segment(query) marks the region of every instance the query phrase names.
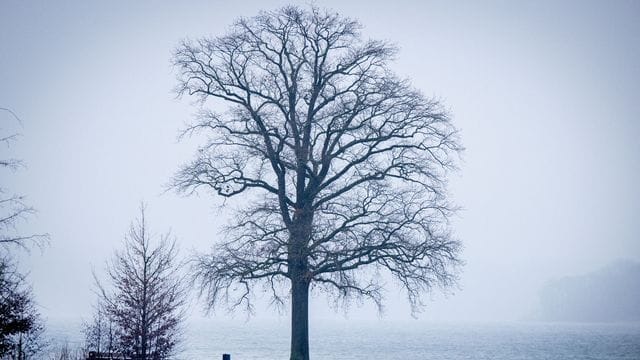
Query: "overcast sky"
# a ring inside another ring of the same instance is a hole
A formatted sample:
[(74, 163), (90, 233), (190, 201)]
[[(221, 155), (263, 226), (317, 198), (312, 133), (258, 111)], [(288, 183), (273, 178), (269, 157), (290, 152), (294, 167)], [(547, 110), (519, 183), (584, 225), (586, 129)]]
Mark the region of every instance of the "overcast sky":
[[(315, 4), (361, 20), (366, 37), (391, 40), (401, 47), (394, 69), (426, 94), (440, 97), (452, 113), (466, 149), (460, 172), (451, 178), (453, 200), (464, 208), (454, 220), (454, 231), (465, 245), (461, 289), (447, 298), (436, 295), (421, 318), (457, 320), (512, 320), (526, 317), (536, 305), (538, 289), (551, 278), (590, 272), (620, 258), (640, 260), (640, 110), (640, 1), (561, 1), (501, 2), (397, 1), (319, 1)], [(173, 91), (176, 74), (170, 63), (171, 53), (181, 39), (222, 34), (234, 18), (285, 5), (286, 1), (183, 1), (149, 2), (29, 1), (7, 0), (0, 2), (0, 107), (10, 108), (22, 119), (21, 138), (2, 154), (23, 158), (27, 167), (13, 174), (2, 173), (2, 186), (28, 196), (28, 202), (40, 211), (22, 230), (51, 233), (51, 246), (20, 255), (43, 313), (50, 317), (88, 317), (93, 299), (91, 269), (99, 270), (119, 245), (142, 200), (148, 202), (150, 224), (158, 234), (171, 228), (184, 254), (208, 250), (225, 218), (215, 210), (220, 201), (205, 192), (187, 199), (163, 190), (180, 164), (190, 158), (196, 144), (176, 141), (177, 133), (197, 109), (188, 98), (178, 99)], [(401, 296), (389, 294), (387, 317), (408, 317), (408, 307)], [(314, 302), (311, 317), (332, 316), (321, 297)], [(12, 117), (0, 112), (0, 130), (16, 128)], [(353, 311), (353, 317), (369, 317), (371, 307)]]

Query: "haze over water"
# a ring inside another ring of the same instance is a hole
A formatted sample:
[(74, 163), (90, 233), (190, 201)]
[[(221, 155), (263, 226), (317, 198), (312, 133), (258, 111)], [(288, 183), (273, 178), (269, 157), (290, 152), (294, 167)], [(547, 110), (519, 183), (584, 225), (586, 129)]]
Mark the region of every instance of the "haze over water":
[[(500, 359), (640, 358), (636, 325), (513, 323), (537, 315), (543, 290), (550, 284), (569, 284), (564, 279), (587, 278), (621, 259), (640, 262), (640, 234), (637, 222), (640, 211), (640, 63), (640, 1), (457, 2), (441, 1), (318, 1), (314, 3), (362, 21), (365, 37), (390, 40), (401, 47), (394, 69), (427, 95), (435, 95), (450, 109), (466, 148), (460, 172), (451, 179), (452, 199), (462, 207), (452, 226), (465, 247), (459, 287), (450, 294), (427, 296), (427, 307), (416, 321), (411, 320), (405, 297), (390, 283), (383, 321), (360, 326), (360, 320), (377, 318), (373, 305), (354, 306), (348, 310), (355, 327), (347, 332), (340, 310), (336, 313), (320, 295), (312, 300), (312, 358), (321, 359), (407, 358)], [(169, 64), (171, 53), (181, 39), (223, 34), (233, 19), (286, 5), (287, 1), (104, 2), (7, 0), (0, 3), (0, 106), (12, 109), (23, 121), (17, 126), (1, 113), (2, 129), (16, 128), (23, 136), (9, 149), (12, 157), (23, 159), (26, 166), (2, 181), (4, 187), (26, 196), (39, 213), (22, 229), (27, 233), (50, 232), (51, 246), (20, 255), (21, 266), (28, 271), (37, 302), (57, 334), (78, 334), (75, 324), (90, 317), (94, 300), (92, 270), (102, 277), (104, 262), (119, 245), (142, 199), (149, 204), (149, 220), (157, 234), (171, 228), (184, 254), (210, 250), (228, 216), (217, 208), (221, 201), (204, 192), (186, 199), (164, 190), (180, 164), (190, 159), (196, 144), (175, 141), (180, 128), (193, 117), (194, 108), (188, 99), (174, 99), (175, 72)], [(287, 348), (286, 316), (273, 330), (236, 321), (225, 328), (231, 317), (222, 310), (188, 331), (190, 353), (217, 359), (228, 344), (235, 359), (281, 358)], [(258, 318), (272, 313), (264, 298), (257, 311)], [(203, 317), (201, 304), (192, 305), (189, 316)], [(616, 283), (624, 295), (635, 285)], [(442, 325), (431, 321), (451, 321), (458, 325)], [(70, 318), (61, 324), (53, 318)], [(363, 351), (346, 351), (348, 345)]]
[[(640, 324), (530, 323), (521, 322), (475, 323), (429, 323), (413, 321), (374, 320), (368, 321), (343, 321), (320, 321), (312, 322), (310, 337), (312, 358), (326, 360), (412, 359), (421, 360), (433, 359), (462, 360), (486, 359), (503, 360), (570, 360), (575, 359), (636, 360), (640, 354)], [(288, 358), (289, 344), (287, 321), (283, 320), (246, 322), (242, 321), (191, 321), (184, 333), (188, 339), (178, 359), (219, 359), (223, 353), (230, 353), (235, 360), (273, 360)], [(60, 342), (68, 341), (72, 345), (81, 339), (73, 339), (73, 333), (77, 334), (77, 328), (62, 324), (57, 330)]]

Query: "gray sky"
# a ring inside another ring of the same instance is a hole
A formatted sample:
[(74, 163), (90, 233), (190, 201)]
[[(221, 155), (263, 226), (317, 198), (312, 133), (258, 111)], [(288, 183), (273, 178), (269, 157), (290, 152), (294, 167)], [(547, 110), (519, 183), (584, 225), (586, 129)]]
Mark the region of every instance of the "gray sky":
[[(461, 172), (453, 177), (451, 189), (455, 201), (465, 208), (454, 221), (456, 234), (465, 244), (461, 290), (446, 298), (436, 295), (421, 319), (480, 320), (507, 320), (525, 317), (535, 306), (538, 288), (551, 278), (589, 272), (619, 258), (640, 259), (640, 233), (637, 221), (640, 210), (640, 110), (640, 1), (538, 1), (528, 4), (512, 2), (356, 1), (319, 1), (315, 4), (361, 20), (365, 36), (392, 40), (402, 48), (394, 68), (427, 94), (440, 97), (452, 112), (466, 148)], [(8, 152), (23, 159), (29, 167), (1, 180), (12, 191), (25, 194), (40, 213), (23, 230), (50, 232), (51, 246), (22, 256), (45, 316), (88, 316), (93, 299), (91, 270), (99, 270), (119, 245), (142, 199), (149, 203), (149, 220), (157, 233), (172, 229), (184, 253), (206, 250), (215, 239), (222, 219), (215, 206), (221, 202), (203, 191), (199, 197), (182, 198), (162, 191), (180, 164), (191, 157), (194, 143), (176, 143), (177, 132), (196, 110), (189, 99), (176, 99), (172, 90), (176, 83), (169, 56), (180, 39), (222, 34), (234, 18), (287, 4), (283, 1), (101, 2), (4, 0), (0, 5), (0, 107), (9, 107), (23, 119), (22, 138)], [(408, 307), (401, 296), (389, 294), (387, 317), (408, 317)], [(333, 316), (322, 298), (315, 301), (311, 317)], [(10, 117), (0, 113), (1, 129), (12, 126)], [(369, 316), (370, 306), (352, 313), (353, 318)]]

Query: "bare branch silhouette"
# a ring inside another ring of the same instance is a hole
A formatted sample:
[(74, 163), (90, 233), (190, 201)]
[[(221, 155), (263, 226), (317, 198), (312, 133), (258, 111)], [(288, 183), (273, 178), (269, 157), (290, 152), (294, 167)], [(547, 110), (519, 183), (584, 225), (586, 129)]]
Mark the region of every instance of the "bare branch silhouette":
[(180, 339), (180, 327), (184, 317), (184, 306), (186, 299), (186, 289), (178, 273), (177, 252), (175, 240), (171, 240), (169, 233), (161, 235), (159, 241), (154, 241), (145, 218), (145, 206), (141, 205), (139, 218), (131, 226), (124, 243), (124, 248), (117, 252), (108, 266), (108, 287), (103, 286), (94, 274), (96, 284), (98, 288), (100, 300), (97, 317), (104, 316), (103, 322), (108, 325), (104, 334), (100, 334), (100, 328), (94, 326), (89, 329), (95, 344), (104, 345), (100, 338), (104, 336), (109, 357), (115, 353), (125, 357), (144, 360), (171, 358)]
[[(49, 239), (49, 234), (30, 234), (26, 235), (21, 233), (17, 227), (20, 223), (25, 221), (36, 212), (34, 208), (28, 205), (25, 201), (25, 196), (13, 194), (9, 195), (4, 188), (0, 184), (0, 244), (10, 246), (17, 246), (28, 250), (30, 245), (34, 244), (41, 247), (47, 243)], [(0, 170), (7, 170), (14, 171), (23, 166), (24, 166), (21, 160), (3, 157), (0, 157)], [(4, 143), (8, 148), (20, 135), (17, 133), (12, 133), (0, 136), (0, 143)], [(21, 123), (20, 119), (12, 110), (0, 107), (0, 110), (7, 112), (17, 121)]]
[[(455, 282), (461, 244), (450, 234), (448, 219), (456, 208), (447, 200), (446, 175), (456, 166), (457, 154), (462, 148), (447, 112), (437, 100), (425, 97), (405, 80), (394, 75), (388, 65), (397, 52), (394, 46), (383, 41), (361, 39), (359, 22), (313, 7), (308, 11), (293, 6), (237, 20), (227, 35), (181, 43), (173, 57), (179, 72), (178, 94), (196, 96), (203, 106), (197, 122), (186, 128), (183, 135), (200, 135), (206, 138), (193, 161), (185, 165), (175, 176), (174, 187), (188, 193), (204, 186), (223, 198), (236, 199), (239, 209), (223, 240), (212, 253), (197, 258), (197, 276), (212, 307), (221, 302), (233, 307), (242, 306), (251, 312), (254, 289), (270, 291), (276, 305), (291, 298), (292, 314), (291, 360), (308, 359), (308, 294), (311, 289), (324, 290), (341, 302), (353, 297), (371, 299), (381, 307), (383, 298), (380, 272), (389, 272), (404, 288), (414, 311), (421, 309), (421, 295), (436, 286), (447, 287)], [(222, 114), (206, 109), (228, 105)]]

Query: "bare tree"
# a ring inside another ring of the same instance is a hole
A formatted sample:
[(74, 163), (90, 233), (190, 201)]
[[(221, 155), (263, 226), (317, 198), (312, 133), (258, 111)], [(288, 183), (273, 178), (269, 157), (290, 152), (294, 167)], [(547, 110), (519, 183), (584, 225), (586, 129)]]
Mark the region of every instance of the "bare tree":
[(137, 360), (157, 360), (169, 358), (174, 352), (180, 337), (180, 327), (184, 316), (183, 307), (187, 293), (181, 284), (177, 260), (177, 248), (169, 233), (163, 234), (155, 244), (145, 219), (145, 207), (141, 206), (139, 219), (132, 225), (124, 242), (124, 248), (116, 253), (112, 261), (108, 266), (108, 277), (113, 289), (111, 292), (96, 279), (106, 317), (115, 327), (116, 343), (115, 348), (118, 353)]
[[(30, 359), (41, 353), (46, 344), (43, 337), (44, 331), (44, 325), (36, 306), (31, 290), (26, 281), (24, 276), (18, 272), (8, 253), (11, 247), (19, 247), (27, 250), (30, 244), (43, 245), (48, 239), (48, 234), (24, 234), (19, 231), (18, 225), (36, 211), (26, 204), (22, 195), (7, 195), (7, 190), (0, 184), (0, 244), (2, 245), (0, 259), (0, 358), (19, 359)], [(5, 116), (1, 116), (0, 145), (7, 148), (19, 137), (18, 133), (9, 131), (7, 135)], [(22, 161), (3, 154), (0, 158), (0, 171), (14, 171), (23, 166)], [(0, 107), (0, 113), (9, 115), (15, 123), (20, 124), (20, 120), (14, 112), (9, 109)]]
[[(288, 7), (237, 20), (227, 35), (181, 43), (173, 59), (180, 72), (178, 93), (196, 96), (203, 107), (197, 122), (187, 128), (184, 135), (202, 134), (208, 138), (193, 161), (183, 167), (175, 177), (174, 187), (189, 193), (204, 185), (222, 197), (238, 199), (237, 216), (228, 226), (226, 236), (212, 254), (198, 258), (197, 275), (212, 307), (222, 301), (233, 307), (241, 305), (251, 310), (255, 284), (271, 292), (276, 305), (291, 297), (291, 360), (308, 359), (308, 297), (310, 289), (326, 290), (338, 300), (369, 298), (381, 307), (382, 289), (381, 272), (389, 272), (405, 289), (414, 312), (421, 308), (421, 294), (437, 286), (447, 287), (455, 282), (461, 244), (451, 235), (448, 219), (454, 210), (447, 198), (446, 175), (454, 167), (461, 144), (447, 113), (439, 101), (427, 98), (391, 71), (388, 64), (396, 53), (395, 47), (383, 41), (361, 39), (359, 22), (313, 7), (309, 10)], [(225, 112), (206, 110), (228, 105)]]
[(94, 308), (94, 313), (90, 321), (83, 324), (83, 331), (85, 338), (85, 346), (87, 350), (95, 351), (99, 353), (113, 354), (115, 352), (116, 342), (116, 329), (114, 323), (108, 314), (103, 303), (99, 302)]
[[(39, 245), (44, 244), (49, 238), (48, 234), (22, 234), (17, 231), (17, 225), (35, 213), (34, 209), (26, 203), (24, 195), (7, 194), (7, 190), (0, 185), (0, 244), (7, 245), (16, 245), (25, 249), (32, 243)], [(0, 170), (5, 171), (14, 171), (23, 166), (23, 162), (18, 159), (3, 156), (0, 160)], [(19, 133), (11, 132), (8, 134), (0, 133), (0, 145), (6, 148), (19, 137)], [(16, 123), (20, 123), (19, 119), (15, 113), (9, 109), (0, 107), (0, 113), (6, 113), (10, 115)], [(4, 126), (1, 126), (0, 131), (4, 130)]]
[(84, 360), (87, 358), (83, 349), (79, 348), (72, 348), (67, 341), (57, 347), (53, 352), (49, 354), (49, 360)]

